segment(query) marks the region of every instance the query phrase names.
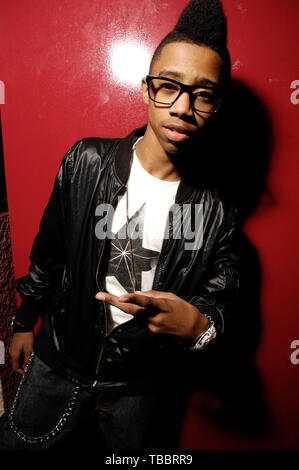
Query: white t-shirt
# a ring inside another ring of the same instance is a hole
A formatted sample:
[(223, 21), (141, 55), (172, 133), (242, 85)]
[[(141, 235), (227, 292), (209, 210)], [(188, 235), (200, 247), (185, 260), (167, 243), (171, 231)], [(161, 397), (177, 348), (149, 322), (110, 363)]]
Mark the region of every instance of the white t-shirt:
[[(138, 290), (151, 290), (159, 255), (162, 245), (169, 208), (174, 203), (177, 190), (180, 181), (165, 181), (151, 175), (142, 166), (135, 152), (136, 142), (133, 148), (133, 160), (127, 186), (128, 190), (119, 200), (113, 216), (111, 230), (114, 236), (111, 240), (108, 268), (105, 279), (105, 288), (107, 292), (118, 296)], [(114, 306), (107, 304), (109, 332), (118, 325), (131, 319), (132, 315), (126, 313)], [(131, 262), (130, 242), (126, 234), (130, 233), (134, 263), (134, 269)], [(128, 202), (128, 216), (129, 226), (127, 222), (127, 215), (126, 206)]]

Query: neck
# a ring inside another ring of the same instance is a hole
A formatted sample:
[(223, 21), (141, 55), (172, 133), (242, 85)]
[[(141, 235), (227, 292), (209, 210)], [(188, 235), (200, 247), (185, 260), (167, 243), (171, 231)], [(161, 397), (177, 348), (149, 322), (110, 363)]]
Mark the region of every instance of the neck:
[(136, 153), (140, 162), (145, 170), (150, 174), (160, 179), (167, 181), (177, 181), (181, 179), (181, 177), (178, 171), (168, 155), (161, 146), (158, 141), (153, 134), (153, 132), (148, 125), (144, 135), (144, 137), (136, 144)]

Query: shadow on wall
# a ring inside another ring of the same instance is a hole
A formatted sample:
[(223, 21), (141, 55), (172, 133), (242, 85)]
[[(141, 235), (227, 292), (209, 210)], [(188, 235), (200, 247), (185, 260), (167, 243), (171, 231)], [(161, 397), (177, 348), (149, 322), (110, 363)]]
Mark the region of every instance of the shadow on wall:
[(233, 79), (216, 120), (218, 140), (213, 143), (213, 155), (211, 159), (212, 168), (216, 168), (217, 183), (220, 189), (232, 199), (239, 211), (240, 223), (244, 223), (249, 216), (253, 214), (258, 205), (263, 197), (263, 203), (267, 203), (272, 206), (276, 203), (267, 185), (267, 178), (270, 166), (270, 161), (274, 146), (274, 139), (270, 117), (260, 98), (242, 82)]
[[(266, 432), (269, 428), (271, 419), (263, 393), (263, 386), (260, 374), (255, 364), (255, 355), (260, 343), (262, 331), (260, 305), (261, 272), (258, 253), (244, 232), (240, 230), (238, 241), (241, 262), (240, 289), (233, 313), (233, 320), (222, 339), (206, 353), (200, 370), (200, 383), (196, 384), (197, 390), (201, 390), (201, 396), (195, 406), (201, 415), (205, 415), (216, 424), (224, 428), (256, 435)], [(207, 132), (201, 141), (197, 160), (190, 162), (185, 161), (183, 170), (189, 179), (206, 184), (216, 184), (225, 198), (232, 200), (238, 209), (240, 228), (261, 202), (274, 206), (275, 202), (266, 184), (274, 142), (271, 123), (267, 111), (259, 98), (245, 85), (238, 81), (232, 81), (220, 112), (208, 123)], [(185, 172), (187, 168), (193, 168), (189, 175)]]
[(197, 384), (202, 394), (196, 405), (200, 414), (224, 429), (257, 436), (267, 432), (271, 424), (270, 414), (264, 397), (262, 380), (258, 369), (255, 364), (255, 355), (260, 343), (261, 335), (260, 293), (261, 277), (259, 261), (255, 248), (244, 234), (240, 233), (239, 245), (241, 257), (240, 288), (238, 297), (234, 308), (232, 324), (227, 328), (226, 333), (221, 341), (211, 349), (201, 366), (201, 383)]

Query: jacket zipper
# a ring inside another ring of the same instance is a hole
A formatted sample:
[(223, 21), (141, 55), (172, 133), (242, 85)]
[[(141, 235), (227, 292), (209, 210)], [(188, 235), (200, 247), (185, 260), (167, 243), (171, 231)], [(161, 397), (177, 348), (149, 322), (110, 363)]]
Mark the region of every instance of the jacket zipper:
[[(102, 359), (105, 339), (110, 336), (110, 335), (117, 327), (110, 331), (108, 335), (107, 320), (107, 316), (106, 305), (104, 301), (105, 323), (105, 336), (104, 341), (99, 353), (98, 358), (96, 365), (95, 375), (97, 376), (99, 373), (100, 366)], [(163, 243), (159, 254), (157, 263), (156, 270), (153, 282), (153, 290), (157, 283), (160, 266), (159, 266), (164, 243)], [(96, 273), (96, 284), (100, 292), (101, 291), (101, 287), (98, 282), (98, 275), (100, 263), (104, 249), (105, 243), (104, 241), (102, 250), (98, 261)], [(124, 184), (126, 185), (121, 186), (115, 195), (112, 201), (112, 205), (120, 192), (125, 186), (126, 192), (128, 189), (128, 183)], [(95, 379), (92, 384), (93, 387), (95, 387), (99, 381), (98, 379)], [(132, 163), (132, 154), (131, 156), (129, 168), (129, 174), (131, 169)]]
[[(104, 341), (99, 353), (96, 365), (95, 374), (97, 376), (98, 376), (104, 349), (104, 345), (105, 339), (116, 329), (114, 328), (108, 335), (108, 327), (107, 314), (106, 305), (104, 301), (104, 307), (105, 329), (105, 336)], [(99, 291), (102, 291), (102, 286), (99, 284), (98, 279), (99, 268), (103, 253), (105, 245), (104, 241), (100, 256), (98, 261), (96, 273), (96, 284)], [(127, 190), (127, 185), (124, 185), (119, 188), (114, 197), (112, 201), (112, 206), (116, 198), (123, 189), (125, 187)], [(97, 378), (93, 381), (92, 386), (95, 387), (99, 381)]]
[[(161, 278), (161, 274), (162, 275), (164, 270), (161, 270), (161, 263), (162, 253), (164, 258), (165, 258), (166, 252), (166, 247), (169, 241), (169, 238), (167, 241), (163, 239), (163, 244), (162, 242), (161, 250), (158, 257), (155, 273), (152, 285), (152, 290), (153, 290), (157, 289), (159, 277)], [(169, 208), (169, 212), (168, 215), (169, 217), (170, 210)], [(170, 228), (173, 230), (173, 227)], [(167, 220), (168, 222), (168, 217)], [(169, 232), (170, 234), (170, 229)]]

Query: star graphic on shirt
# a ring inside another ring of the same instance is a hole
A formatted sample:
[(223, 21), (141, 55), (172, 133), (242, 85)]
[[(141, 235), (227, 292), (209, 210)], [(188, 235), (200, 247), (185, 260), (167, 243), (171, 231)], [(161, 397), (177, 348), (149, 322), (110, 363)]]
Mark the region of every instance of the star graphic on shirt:
[[(142, 272), (151, 270), (154, 261), (158, 258), (159, 252), (142, 247), (145, 203), (129, 220), (129, 223), (122, 226), (120, 230), (116, 233), (111, 241), (110, 252), (110, 257), (108, 267), (107, 276), (114, 276), (127, 292), (131, 292), (135, 290), (141, 290), (141, 280)], [(136, 279), (136, 287), (134, 284), (134, 276)], [(134, 269), (132, 265), (132, 258), (133, 256)], [(131, 254), (131, 244), (132, 246), (132, 257)]]

